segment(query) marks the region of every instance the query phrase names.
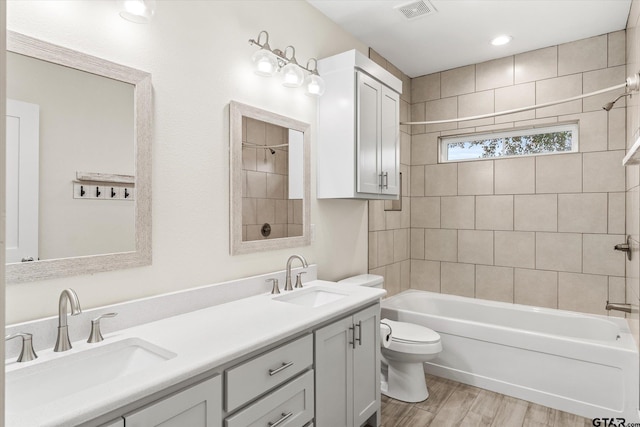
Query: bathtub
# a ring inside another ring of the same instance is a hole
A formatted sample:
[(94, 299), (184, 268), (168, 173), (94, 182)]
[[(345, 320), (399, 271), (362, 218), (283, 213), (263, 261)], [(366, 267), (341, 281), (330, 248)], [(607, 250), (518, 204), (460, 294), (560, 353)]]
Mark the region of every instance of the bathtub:
[(497, 392), (589, 418), (624, 418), (629, 422), (638, 422), (639, 386), (638, 350), (625, 319), (615, 318), (483, 300), (414, 290), (408, 290), (382, 301), (382, 318), (419, 324), (435, 330), (441, 335), (443, 350), (437, 358), (425, 363), (425, 372)]

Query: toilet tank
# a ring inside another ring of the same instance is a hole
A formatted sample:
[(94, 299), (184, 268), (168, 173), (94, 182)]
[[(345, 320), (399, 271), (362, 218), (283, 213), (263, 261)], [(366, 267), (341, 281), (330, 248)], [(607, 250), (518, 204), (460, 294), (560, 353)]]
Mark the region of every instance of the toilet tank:
[(380, 275), (368, 274), (364, 274), (351, 277), (338, 281), (338, 284), (345, 285), (365, 286), (383, 289), (384, 278)]

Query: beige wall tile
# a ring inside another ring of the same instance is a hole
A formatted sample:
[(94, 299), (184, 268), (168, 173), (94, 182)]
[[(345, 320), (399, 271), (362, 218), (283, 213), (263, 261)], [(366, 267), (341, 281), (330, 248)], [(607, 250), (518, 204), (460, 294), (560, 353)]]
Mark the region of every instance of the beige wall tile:
[(536, 193), (577, 193), (582, 192), (582, 154), (576, 153), (574, 154), (564, 154), (540, 156), (536, 157)]
[[(425, 121), (425, 103), (415, 103), (411, 105), (410, 112), (411, 122), (418, 122)], [(411, 125), (411, 135), (426, 133), (425, 125)]]
[(391, 231), (381, 231), (377, 233), (378, 235), (378, 260), (377, 265), (382, 266), (387, 265), (393, 263), (394, 259), (394, 232), (390, 230)]
[(411, 82), (411, 78), (405, 74), (403, 74), (401, 79), (402, 81), (402, 89), (401, 100), (408, 103), (411, 103), (411, 86), (412, 86)]
[(521, 304), (552, 308), (558, 308), (558, 273), (550, 271), (531, 270), (515, 268), (514, 291), (514, 303)]
[(436, 292), (440, 292), (440, 262), (421, 260), (411, 260), (411, 288), (421, 290)]
[(369, 238), (368, 243), (368, 269), (378, 268), (378, 232), (369, 232), (368, 235)]
[(271, 174), (267, 174), (267, 198), (276, 199), (284, 199), (285, 191), (285, 183), (283, 175)]
[(411, 136), (407, 133), (400, 133), (400, 145), (401, 149), (400, 154), (400, 163), (404, 165), (410, 165), (411, 163), (410, 154), (411, 156)]
[(448, 164), (428, 165), (424, 167), (424, 191), (426, 196), (452, 196), (457, 195), (458, 179), (457, 173), (458, 169), (458, 163), (446, 163)]
[(412, 178), (410, 186), (411, 188), (410, 195), (413, 197), (419, 197), (425, 195), (425, 166), (411, 166), (411, 176)]
[(557, 46), (546, 48), (515, 55), (515, 84), (557, 77)]
[(522, 157), (524, 158), (502, 159), (494, 161), (495, 173), (495, 194), (526, 194), (535, 193), (535, 163), (536, 159), (533, 157)]
[[(401, 211), (385, 211), (385, 218), (386, 230), (393, 230), (402, 228), (401, 225), (401, 218), (402, 214)], [(387, 202), (389, 201), (385, 201), (385, 203)]]
[(401, 285), (401, 290), (404, 291), (410, 289), (411, 284), (410, 281), (410, 271), (411, 261), (409, 260), (405, 260), (400, 263)]
[(617, 244), (625, 242), (625, 235), (592, 234), (583, 234), (583, 273), (600, 274), (614, 276), (625, 276), (625, 263), (626, 255), (624, 252), (616, 251), (612, 248)]
[[(589, 72), (583, 74), (583, 92), (587, 93), (617, 85), (625, 81), (626, 75), (626, 68), (623, 64), (622, 66), (607, 68)], [(583, 111), (602, 111), (602, 106), (613, 99), (618, 95), (624, 93), (625, 89), (623, 88), (616, 91), (612, 91), (599, 95), (588, 97), (583, 100)], [(619, 99), (614, 106), (614, 109), (624, 109), (625, 105), (626, 99)]]
[(495, 231), (494, 241), (495, 243), (495, 265), (500, 266), (530, 268), (535, 268), (535, 233), (529, 232)]
[[(458, 109), (457, 97), (450, 97), (437, 100), (425, 102), (425, 120), (431, 121), (440, 120), (452, 119), (457, 117), (457, 107)], [(443, 124), (429, 125), (424, 132), (433, 132), (443, 130), (454, 129), (458, 128), (456, 123), (449, 123), (447, 124)]]
[(474, 265), (470, 264), (450, 263), (444, 261), (441, 265), (441, 292), (443, 293), (464, 296), (473, 298), (475, 295), (475, 270)]
[(411, 136), (411, 165), (415, 165), (438, 164), (438, 142), (439, 132), (434, 133), (430, 133)]
[(273, 239), (286, 237), (287, 230), (286, 229), (286, 224), (271, 224), (271, 232), (269, 236), (266, 238), (271, 239)]
[(262, 121), (250, 118), (246, 118), (246, 141), (251, 143), (261, 145), (265, 145), (266, 141), (266, 123)]
[[(539, 104), (560, 100), (577, 96), (582, 94), (582, 74), (575, 74), (536, 82), (536, 102)], [(579, 100), (542, 108), (536, 110), (536, 116), (537, 118), (578, 113), (582, 112), (582, 101)]]
[(626, 32), (623, 30), (615, 32), (608, 34), (608, 66), (611, 67), (620, 65), (624, 65), (626, 62)]
[[(411, 121), (411, 105), (408, 101), (401, 100), (400, 105), (400, 122), (407, 122)], [(403, 133), (411, 134), (411, 127), (408, 125), (400, 125), (400, 132)]]
[(387, 266), (386, 271), (384, 282), (384, 288), (388, 291), (387, 296), (391, 296), (401, 292), (401, 274), (400, 263), (394, 263)]
[(514, 229), (521, 231), (545, 231), (554, 232), (558, 230), (557, 216), (558, 214), (558, 202), (556, 194), (546, 194), (542, 195), (518, 195), (514, 196)]
[(558, 231), (563, 232), (596, 233), (606, 233), (608, 226), (608, 198), (606, 193), (584, 193), (580, 194), (562, 194), (558, 195)]
[(639, 191), (639, 187), (634, 187), (634, 188), (626, 192), (626, 197), (625, 209), (626, 213), (625, 217), (626, 221), (626, 234), (631, 235), (634, 240), (639, 240), (640, 228), (640, 212)]
[(369, 227), (369, 231), (376, 231), (385, 230), (385, 220), (386, 218), (384, 208), (384, 201), (378, 200), (370, 200), (368, 203), (368, 209)]
[[(499, 112), (511, 110), (536, 104), (535, 95), (535, 83), (531, 82), (522, 84), (500, 88), (495, 90), (495, 110)], [(504, 116), (496, 117), (496, 123), (513, 122), (511, 121), (531, 119), (535, 118), (535, 111), (527, 111), (525, 112), (510, 114)]]
[(387, 62), (385, 58), (372, 48), (369, 48), (369, 58), (385, 69), (387, 68)]
[(608, 113), (600, 108), (600, 111), (596, 111), (580, 114), (564, 116), (560, 116), (560, 121), (568, 121), (579, 120), (579, 140), (578, 144), (580, 152), (606, 151), (608, 144)]
[(425, 259), (425, 229), (419, 228), (410, 228), (411, 252), (410, 254), (412, 259)]
[(412, 79), (411, 88), (411, 101), (415, 103), (433, 100), (440, 98), (440, 73), (431, 74)]
[(608, 193), (608, 228), (607, 232), (610, 234), (625, 234), (625, 193), (619, 192), (621, 193)]
[(288, 223), (293, 222), (293, 218), (288, 218), (288, 208), (289, 200), (275, 200), (275, 223)]
[(476, 265), (476, 298), (514, 303), (514, 269), (507, 267), (498, 267), (492, 266)]
[[(271, 199), (257, 199), (256, 204), (256, 213), (257, 223), (261, 225), (265, 223), (271, 223), (272, 227), (275, 222), (276, 216), (276, 211), (275, 200)], [(284, 220), (283, 223), (287, 223)]]
[(536, 234), (536, 268), (543, 270), (550, 270), (570, 272), (582, 272), (582, 235), (575, 233), (548, 233), (540, 232)]
[(403, 197), (402, 200), (401, 223), (401, 228), (411, 228), (411, 197)]
[(257, 148), (252, 148), (242, 147), (242, 169), (246, 170), (257, 171), (256, 155), (257, 157)]
[(470, 65), (468, 66), (462, 67), (442, 72), (441, 75), (441, 97), (444, 98), (474, 92), (475, 90), (475, 65)]
[(608, 114), (608, 149), (613, 150), (626, 149), (626, 113), (625, 109), (612, 109)]
[(246, 174), (246, 191), (244, 196), (250, 198), (267, 198), (267, 174), (259, 172), (247, 171)]
[(439, 229), (426, 229), (424, 234), (425, 250), (425, 259), (435, 261), (443, 261), (458, 262), (458, 242), (457, 238), (459, 231), (457, 230)]
[(583, 39), (573, 42), (562, 44), (558, 46), (558, 71), (559, 75), (565, 75), (599, 69), (607, 67), (607, 34), (599, 36)]
[(514, 57), (511, 56), (481, 63), (476, 65), (476, 91), (480, 91), (513, 85), (514, 83)]
[(411, 227), (426, 228), (440, 228), (440, 197), (425, 197), (423, 198), (417, 197), (411, 199)]
[(397, 229), (393, 231), (393, 242), (394, 262), (397, 263), (409, 259), (410, 255), (410, 246), (409, 229)]
[[(624, 277), (609, 277), (608, 288), (608, 295), (607, 300), (613, 302), (626, 302), (625, 288), (626, 286)], [(612, 310), (608, 312), (608, 316), (615, 317), (624, 317), (624, 313), (622, 312)]]
[(242, 207), (243, 225), (253, 224), (257, 224), (256, 209), (256, 199), (252, 198), (242, 198)]
[(483, 230), (513, 230), (514, 224), (514, 197), (510, 195), (504, 195), (500, 196), (476, 196), (476, 229)]
[(602, 276), (587, 274), (565, 273), (560, 271), (558, 279), (558, 309), (605, 315), (606, 315), (605, 304), (608, 294), (608, 283), (607, 276)]
[(625, 170), (622, 164), (622, 160), (625, 154), (625, 150), (618, 150), (614, 151), (593, 153), (586, 153), (583, 155), (584, 163), (583, 165), (584, 169), (583, 192), (611, 192), (624, 191), (625, 187)]
[(494, 241), (494, 231), (464, 230), (458, 230), (458, 262), (465, 263), (476, 264), (493, 265), (494, 261), (493, 257), (494, 251), (493, 247)]
[(494, 161), (481, 160), (483, 161), (462, 162), (458, 164), (458, 195), (478, 195), (493, 194), (494, 174)]
[[(458, 97), (458, 117), (467, 117), (486, 114), (494, 112), (494, 90), (487, 90), (489, 91), (478, 92), (462, 95)], [(471, 127), (469, 126), (460, 126), (463, 127)]]
[(456, 197), (442, 197), (441, 202), (441, 228), (460, 229), (475, 229), (475, 216), (474, 197), (470, 196), (458, 196)]

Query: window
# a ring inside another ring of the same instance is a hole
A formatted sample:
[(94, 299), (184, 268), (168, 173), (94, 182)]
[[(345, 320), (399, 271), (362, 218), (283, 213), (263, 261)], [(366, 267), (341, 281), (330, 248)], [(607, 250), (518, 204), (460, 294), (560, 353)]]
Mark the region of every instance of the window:
[(440, 137), (440, 162), (448, 162), (500, 158), (507, 157), (578, 152), (578, 123), (571, 123), (538, 128), (534, 128), (488, 133), (478, 133), (459, 136)]

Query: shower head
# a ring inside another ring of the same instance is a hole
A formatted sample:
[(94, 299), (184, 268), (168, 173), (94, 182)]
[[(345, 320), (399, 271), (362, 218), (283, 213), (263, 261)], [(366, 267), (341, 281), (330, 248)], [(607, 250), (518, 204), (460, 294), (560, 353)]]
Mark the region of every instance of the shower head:
[(268, 148), (273, 156), (275, 154), (275, 150), (271, 149), (273, 148)]
[(633, 92), (629, 91), (628, 91), (616, 97), (614, 100), (607, 103), (602, 107), (605, 111), (610, 111), (613, 107), (614, 105), (620, 98), (628, 96), (631, 96)]

